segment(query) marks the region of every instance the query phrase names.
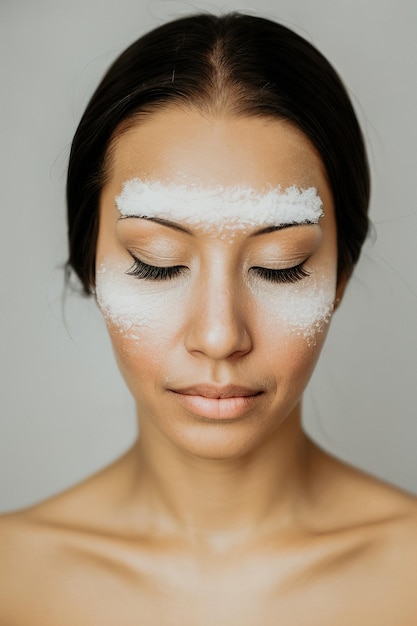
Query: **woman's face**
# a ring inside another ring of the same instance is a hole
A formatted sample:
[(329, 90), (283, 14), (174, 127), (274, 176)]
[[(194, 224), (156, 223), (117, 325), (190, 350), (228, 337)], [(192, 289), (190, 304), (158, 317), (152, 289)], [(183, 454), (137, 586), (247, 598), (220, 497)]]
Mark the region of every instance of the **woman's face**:
[(115, 141), (108, 180), (101, 197), (96, 284), (97, 299), (106, 321), (120, 369), (136, 401), (142, 436), (155, 432), (165, 442), (202, 458), (232, 458), (248, 453), (267, 440), (296, 408), (317, 360), (329, 323), (336, 290), (336, 231), (332, 199), (321, 160), (306, 136), (286, 122), (263, 118), (207, 118), (196, 112), (170, 108), (151, 115)]

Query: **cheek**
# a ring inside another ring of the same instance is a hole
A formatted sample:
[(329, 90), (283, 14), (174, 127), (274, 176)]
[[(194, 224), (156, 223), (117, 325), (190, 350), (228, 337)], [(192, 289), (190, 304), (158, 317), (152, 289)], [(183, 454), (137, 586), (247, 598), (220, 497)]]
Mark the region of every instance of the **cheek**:
[(139, 280), (127, 275), (125, 266), (105, 261), (98, 268), (96, 276), (96, 290), (97, 302), (106, 322), (119, 365), (125, 375), (131, 370), (140, 368), (143, 373), (151, 370), (145, 366), (163, 361), (167, 348), (175, 342), (181, 328), (181, 319), (184, 315), (184, 286), (177, 283), (151, 283)]
[(317, 343), (318, 336), (326, 330), (333, 311), (335, 294), (335, 277), (325, 275), (318, 277), (311, 277), (292, 284), (279, 284), (257, 283), (250, 286), (253, 297), (256, 301), (258, 309), (263, 320), (263, 325), (274, 329), (274, 334), (281, 336), (286, 343), (297, 336), (304, 339), (304, 345), (313, 346)]
[(335, 280), (331, 274), (314, 278), (310, 277), (294, 284), (282, 285), (253, 285), (251, 289), (258, 316), (258, 341), (259, 351), (262, 355), (262, 368), (267, 374), (271, 373), (276, 382), (278, 391), (277, 399), (290, 411), (301, 396), (313, 372), (326, 336), (332, 312), (335, 293)]
[(103, 262), (96, 273), (96, 294), (98, 304), (107, 323), (118, 328), (120, 333), (129, 338), (141, 340), (152, 335), (153, 341), (169, 324), (170, 320), (179, 310), (184, 293), (183, 286), (179, 285), (177, 281), (171, 283), (164, 281), (151, 283), (147, 281), (134, 278), (127, 274), (124, 266)]
[[(269, 301), (265, 306), (261, 323), (258, 345), (258, 361), (266, 379), (271, 378), (272, 386), (276, 390), (274, 403), (277, 408), (276, 415), (287, 416), (300, 399), (312, 375), (327, 333), (329, 314), (317, 315), (312, 314), (307, 324), (307, 315), (300, 308), (305, 297), (297, 299), (297, 308), (286, 306), (280, 309), (274, 306), (279, 303)], [(313, 308), (313, 301), (307, 301), (309, 307)]]
[(117, 327), (122, 334), (133, 337), (143, 329), (159, 323), (161, 308), (161, 303), (153, 292), (147, 292), (141, 288), (139, 281), (135, 281), (125, 273), (125, 269), (121, 265), (117, 266), (102, 262), (96, 274), (96, 291), (97, 301), (105, 319), (113, 327)]

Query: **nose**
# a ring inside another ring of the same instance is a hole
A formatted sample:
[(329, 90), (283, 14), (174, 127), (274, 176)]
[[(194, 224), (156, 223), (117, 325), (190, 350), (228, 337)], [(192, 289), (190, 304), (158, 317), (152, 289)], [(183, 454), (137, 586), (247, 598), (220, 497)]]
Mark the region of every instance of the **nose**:
[(242, 293), (238, 293), (237, 287), (221, 278), (221, 280), (202, 283), (198, 292), (193, 294), (193, 301), (190, 312), (185, 337), (185, 345), (188, 351), (196, 355), (203, 355), (213, 360), (223, 360), (245, 355), (252, 350), (252, 341), (247, 322), (247, 305)]

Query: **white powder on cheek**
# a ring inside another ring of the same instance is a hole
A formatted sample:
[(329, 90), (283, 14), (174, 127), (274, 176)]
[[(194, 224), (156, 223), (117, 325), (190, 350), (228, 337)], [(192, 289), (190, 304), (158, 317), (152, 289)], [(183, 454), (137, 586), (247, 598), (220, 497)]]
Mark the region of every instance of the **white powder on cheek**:
[(116, 197), (116, 205), (122, 217), (156, 217), (208, 229), (227, 230), (230, 234), (250, 228), (276, 225), (308, 223), (317, 223), (323, 214), (321, 199), (314, 187), (303, 190), (295, 186), (289, 187), (283, 192), (279, 186), (263, 193), (256, 192), (253, 188), (233, 187), (222, 187), (208, 188), (171, 184), (165, 185), (158, 181), (148, 182), (135, 178), (124, 182), (121, 194)]
[[(142, 287), (141, 283), (125, 273), (125, 268), (110, 261), (101, 264), (96, 273), (96, 291), (97, 301), (105, 318), (117, 327), (119, 331), (127, 337), (139, 341), (144, 332), (148, 335), (151, 330), (156, 339), (160, 332), (164, 330), (174, 311), (181, 308), (185, 295), (184, 288), (169, 288), (161, 291), (161, 286), (146, 283), (146, 288)], [(309, 277), (296, 284), (268, 284), (258, 279), (248, 280), (248, 286), (258, 304), (259, 310), (271, 321), (276, 324), (278, 332), (294, 333), (305, 337), (309, 345), (314, 344), (316, 333), (324, 330), (332, 315), (335, 290), (334, 283), (324, 276), (318, 281)]]
[(334, 306), (335, 289), (334, 284), (327, 276), (319, 279), (306, 278), (295, 284), (259, 285), (259, 281), (255, 282), (251, 281), (251, 291), (270, 320), (275, 320), (278, 327), (288, 332), (304, 336), (310, 345), (314, 343), (314, 338), (317, 332), (322, 332), (330, 320)]
[(154, 327), (158, 325), (158, 319), (163, 323), (166, 319), (166, 310), (161, 306), (166, 299), (161, 298), (160, 290), (147, 283), (145, 291), (139, 281), (126, 274), (126, 267), (116, 264), (110, 260), (101, 264), (96, 273), (96, 293), (97, 301), (105, 319), (116, 325), (120, 331), (133, 338), (137, 338), (135, 331), (139, 331), (144, 328)]

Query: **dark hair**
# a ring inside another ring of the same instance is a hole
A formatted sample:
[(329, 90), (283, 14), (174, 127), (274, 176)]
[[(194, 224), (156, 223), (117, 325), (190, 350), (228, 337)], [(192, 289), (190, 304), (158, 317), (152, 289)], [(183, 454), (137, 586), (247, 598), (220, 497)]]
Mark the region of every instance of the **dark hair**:
[(349, 97), (338, 75), (321, 53), (308, 42), (284, 26), (269, 20), (237, 13), (220, 16), (205, 14), (191, 16), (173, 21), (154, 29), (127, 48), (111, 66), (92, 97), (76, 131), (70, 155), (67, 185), (69, 248), (68, 266), (74, 268), (87, 294), (94, 285), (99, 196), (106, 179), (108, 157), (112, 141), (126, 126), (159, 109), (171, 105), (180, 105), (213, 114), (233, 114), (237, 116), (266, 116), (289, 121), (302, 130), (318, 151), (326, 170), (335, 205), (338, 239), (338, 276), (350, 275), (357, 260), (369, 227), (367, 213), (370, 189), (369, 169), (362, 134)]

